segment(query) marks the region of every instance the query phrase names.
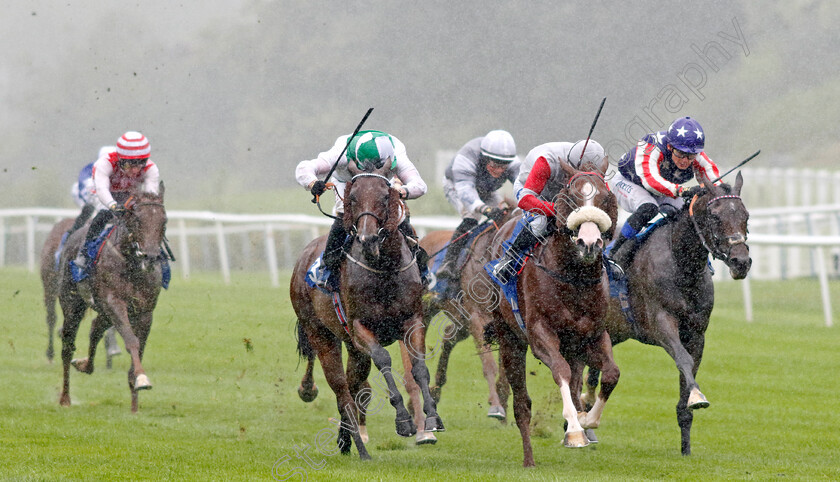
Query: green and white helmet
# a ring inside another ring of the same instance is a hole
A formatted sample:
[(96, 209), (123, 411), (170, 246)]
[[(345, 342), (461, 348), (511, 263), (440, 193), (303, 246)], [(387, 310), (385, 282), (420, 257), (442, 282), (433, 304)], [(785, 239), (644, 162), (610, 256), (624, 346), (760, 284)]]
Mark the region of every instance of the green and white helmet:
[(396, 161), (394, 149), (394, 142), (390, 135), (380, 131), (372, 130), (361, 131), (353, 138), (348, 147), (346, 155), (349, 161), (353, 161), (358, 169), (363, 170), (368, 170), (372, 168), (378, 169), (382, 167), (386, 161), (390, 160), (392, 169), (396, 168)]

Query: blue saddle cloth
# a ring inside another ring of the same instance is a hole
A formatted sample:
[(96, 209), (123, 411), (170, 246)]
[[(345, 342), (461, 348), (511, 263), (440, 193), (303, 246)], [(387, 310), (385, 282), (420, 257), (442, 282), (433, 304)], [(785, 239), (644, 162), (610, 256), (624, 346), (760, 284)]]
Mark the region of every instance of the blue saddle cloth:
[(308, 286), (316, 288), (323, 293), (329, 295), (332, 293), (320, 286), (315, 282), (322, 276), (330, 276), (327, 269), (323, 262), (323, 252), (313, 263), (307, 271), (305, 276), (305, 280)]
[[(492, 221), (486, 221), (473, 228), (466, 237), (465, 246), (470, 246), (477, 237), (493, 224)], [(440, 268), (442, 264), (451, 243), (447, 243), (434, 257), (430, 271), (436, 274)], [(436, 281), (428, 288), (431, 292), (439, 296), (443, 296), (447, 292), (448, 284), (448, 279), (441, 279), (436, 277)], [(462, 249), (456, 261), (456, 266), (461, 267), (465, 264), (466, 259), (469, 255), (469, 249)]]

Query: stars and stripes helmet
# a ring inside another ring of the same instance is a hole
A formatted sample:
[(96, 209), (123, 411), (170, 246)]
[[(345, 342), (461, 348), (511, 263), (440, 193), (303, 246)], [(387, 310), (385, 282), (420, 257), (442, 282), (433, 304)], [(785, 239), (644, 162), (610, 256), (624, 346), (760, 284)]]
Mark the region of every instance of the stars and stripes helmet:
[(704, 148), (705, 136), (703, 129), (697, 121), (689, 117), (684, 117), (675, 120), (670, 126), (666, 135), (666, 143), (683, 152), (696, 154), (702, 152)]

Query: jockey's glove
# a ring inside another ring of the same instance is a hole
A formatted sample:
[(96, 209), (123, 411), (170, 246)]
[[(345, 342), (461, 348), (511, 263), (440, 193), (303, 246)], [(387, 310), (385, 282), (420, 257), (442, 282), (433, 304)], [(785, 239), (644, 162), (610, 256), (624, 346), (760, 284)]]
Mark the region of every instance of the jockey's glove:
[(123, 205), (115, 201), (116, 202), (112, 202), (108, 209), (116, 216), (120, 216), (125, 213), (126, 209)]
[(325, 182), (321, 180), (317, 180), (313, 182), (313, 183), (310, 189), (311, 193), (316, 196), (319, 196), (325, 192), (327, 187)]
[(506, 214), (505, 210), (498, 207), (486, 206), (481, 210), (481, 214), (494, 221), (498, 222), (502, 220)]

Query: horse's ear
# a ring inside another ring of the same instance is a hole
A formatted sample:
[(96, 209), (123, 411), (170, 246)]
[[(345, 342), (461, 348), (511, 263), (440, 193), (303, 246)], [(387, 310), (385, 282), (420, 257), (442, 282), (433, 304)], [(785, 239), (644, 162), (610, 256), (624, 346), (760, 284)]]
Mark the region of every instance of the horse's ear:
[(560, 162), (561, 169), (562, 169), (566, 176), (566, 180), (564, 181), (568, 181), (572, 177), (579, 172), (579, 171), (572, 166), (566, 162)]
[(355, 164), (356, 163), (351, 162), (348, 160), (347, 166), (348, 172), (352, 175), (350, 176), (355, 176), (361, 173), (363, 171), (359, 170)]
[(382, 176), (387, 178), (389, 173), (391, 169), (391, 163), (389, 162), (385, 162), (382, 166), (374, 171), (375, 174), (382, 175)]
[(741, 190), (743, 183), (743, 179), (741, 171), (739, 171), (736, 177), (734, 188), (734, 192), (736, 195), (740, 195)]
[(582, 171), (589, 170), (593, 171), (598, 172), (602, 175), (606, 175), (607, 170), (609, 167), (609, 160), (608, 156), (604, 156), (597, 161), (587, 161), (584, 165), (580, 166)]
[(711, 184), (703, 171), (699, 168), (696, 163), (693, 168), (695, 178), (701, 187), (707, 187)]

